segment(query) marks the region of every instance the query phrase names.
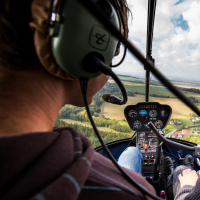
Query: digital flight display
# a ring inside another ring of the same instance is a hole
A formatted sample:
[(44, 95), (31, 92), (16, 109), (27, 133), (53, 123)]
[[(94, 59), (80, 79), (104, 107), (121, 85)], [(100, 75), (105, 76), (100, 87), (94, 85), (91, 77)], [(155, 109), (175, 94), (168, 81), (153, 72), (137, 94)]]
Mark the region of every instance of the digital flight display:
[(147, 111), (145, 110), (140, 110), (139, 112), (139, 116), (145, 117), (146, 115), (147, 117)]

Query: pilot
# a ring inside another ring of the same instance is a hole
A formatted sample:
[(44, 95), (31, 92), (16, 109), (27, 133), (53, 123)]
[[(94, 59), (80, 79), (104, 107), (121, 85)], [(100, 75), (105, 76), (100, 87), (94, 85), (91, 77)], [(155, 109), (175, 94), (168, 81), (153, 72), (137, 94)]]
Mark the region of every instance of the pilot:
[[(51, 38), (48, 33), (49, 28), (47, 22), (50, 9), (51, 0), (1, 0), (0, 5), (0, 120), (0, 200), (23, 199), (47, 200), (64, 199), (72, 200), (79, 199), (132, 199), (149, 199), (125, 179), (111, 162), (111, 161), (94, 152), (92, 144), (84, 135), (69, 127), (53, 128), (60, 109), (66, 104), (71, 104), (75, 106), (84, 106), (79, 80), (72, 77), (62, 70), (56, 62), (53, 56), (51, 48)], [(103, 74), (98, 77), (90, 80), (87, 97), (90, 104), (94, 96), (108, 80), (108, 76)], [(138, 183), (143, 186), (154, 195), (155, 193), (153, 187), (139, 174), (126, 168), (125, 171)], [(128, 34), (128, 11), (126, 0), (119, 0), (125, 21), (126, 28)]]

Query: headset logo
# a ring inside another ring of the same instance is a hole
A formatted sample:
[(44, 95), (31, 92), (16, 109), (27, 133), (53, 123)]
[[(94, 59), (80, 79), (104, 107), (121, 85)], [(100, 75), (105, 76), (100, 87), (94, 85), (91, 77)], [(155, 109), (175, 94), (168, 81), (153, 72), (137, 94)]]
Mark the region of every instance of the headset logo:
[(106, 34), (102, 35), (101, 35), (97, 33), (96, 35), (97, 41), (95, 42), (99, 45), (102, 45), (104, 41), (103, 37), (104, 39), (105, 35)]
[(94, 26), (91, 32), (90, 39), (90, 46), (91, 46), (96, 49), (104, 51), (106, 50), (110, 39), (110, 35), (108, 31), (105, 29), (99, 26)]

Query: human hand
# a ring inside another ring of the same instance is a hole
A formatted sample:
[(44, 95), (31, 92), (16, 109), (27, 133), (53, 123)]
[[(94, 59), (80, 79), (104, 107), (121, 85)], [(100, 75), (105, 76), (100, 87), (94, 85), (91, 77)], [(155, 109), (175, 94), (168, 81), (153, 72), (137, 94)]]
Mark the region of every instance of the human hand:
[(195, 186), (198, 178), (199, 178), (195, 170), (187, 169), (183, 171), (182, 174), (179, 175), (179, 179), (181, 187), (181, 188), (185, 185), (190, 185)]

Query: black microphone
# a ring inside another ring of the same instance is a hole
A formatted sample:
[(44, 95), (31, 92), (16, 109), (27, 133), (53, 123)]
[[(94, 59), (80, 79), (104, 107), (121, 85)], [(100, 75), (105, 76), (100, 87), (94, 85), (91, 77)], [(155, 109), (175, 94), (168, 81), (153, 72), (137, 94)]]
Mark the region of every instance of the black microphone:
[(122, 103), (123, 101), (119, 98), (113, 95), (109, 94), (104, 94), (102, 97), (104, 101), (115, 104), (122, 105)]

